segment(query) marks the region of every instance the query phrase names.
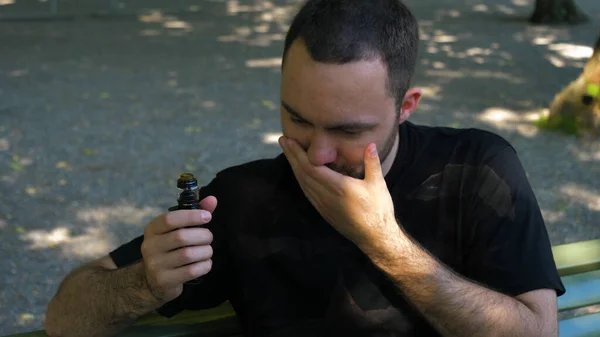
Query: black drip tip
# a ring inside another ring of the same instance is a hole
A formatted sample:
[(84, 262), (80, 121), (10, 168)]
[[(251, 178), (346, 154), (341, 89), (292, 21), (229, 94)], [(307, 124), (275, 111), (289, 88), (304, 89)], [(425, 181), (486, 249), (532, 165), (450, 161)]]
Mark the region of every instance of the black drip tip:
[(198, 183), (196, 179), (193, 174), (189, 173), (182, 173), (179, 177), (177, 181), (177, 186), (181, 191), (178, 198), (178, 202), (177, 206), (170, 207), (169, 211), (185, 209), (200, 209), (198, 191)]

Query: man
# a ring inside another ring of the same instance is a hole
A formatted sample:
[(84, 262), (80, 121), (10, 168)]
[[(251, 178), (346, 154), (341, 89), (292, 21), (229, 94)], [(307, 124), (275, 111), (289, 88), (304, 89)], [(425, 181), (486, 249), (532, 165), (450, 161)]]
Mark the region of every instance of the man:
[(282, 155), (225, 169), (201, 190), (201, 210), (176, 211), (158, 216), (146, 226), (143, 235), (111, 252), (108, 256), (75, 270), (67, 277), (49, 305), (46, 328), (51, 336), (111, 336), (153, 309), (169, 318), (180, 311), (214, 307), (227, 300), (233, 305), (246, 336), (557, 336), (557, 295), (564, 293), (540, 210), (514, 149), (503, 139), (489, 132), (418, 126), (406, 121), (417, 105), (422, 92), (409, 86), (417, 60), (418, 22), (399, 0), (309, 0), (294, 18), (285, 42), (281, 87)]

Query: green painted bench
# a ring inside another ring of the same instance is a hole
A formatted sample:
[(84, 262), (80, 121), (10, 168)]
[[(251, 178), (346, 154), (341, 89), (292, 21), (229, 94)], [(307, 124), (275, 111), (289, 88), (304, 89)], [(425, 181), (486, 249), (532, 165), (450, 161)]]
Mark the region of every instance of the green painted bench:
[[(552, 247), (560, 275), (568, 292), (558, 299), (559, 312), (565, 312), (571, 310), (600, 304), (600, 239)], [(189, 311), (183, 312), (170, 319), (165, 318), (155, 314), (148, 315), (142, 318), (135, 324), (120, 334), (121, 337), (216, 337), (237, 337), (242, 336), (233, 310), (227, 302), (219, 307), (203, 311)], [(565, 319), (560, 321), (560, 337), (587, 337), (600, 336), (600, 312), (589, 314), (583, 314)], [(9, 336), (6, 337), (45, 337), (43, 330)]]

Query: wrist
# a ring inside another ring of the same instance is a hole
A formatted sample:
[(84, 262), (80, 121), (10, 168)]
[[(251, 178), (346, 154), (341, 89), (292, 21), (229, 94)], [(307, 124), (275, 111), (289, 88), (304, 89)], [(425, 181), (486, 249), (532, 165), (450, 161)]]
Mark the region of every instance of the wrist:
[(143, 304), (144, 307), (148, 307), (150, 311), (155, 309), (159, 307), (166, 302), (159, 297), (161, 296), (157, 296), (148, 279), (145, 266), (144, 261), (142, 260), (134, 266), (134, 272), (139, 291), (138, 293), (140, 304)]

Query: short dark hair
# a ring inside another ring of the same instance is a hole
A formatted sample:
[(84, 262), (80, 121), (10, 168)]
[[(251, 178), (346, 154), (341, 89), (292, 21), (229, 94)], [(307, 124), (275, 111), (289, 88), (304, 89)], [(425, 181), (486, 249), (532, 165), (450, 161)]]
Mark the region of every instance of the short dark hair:
[(401, 0), (307, 0), (294, 18), (286, 36), (283, 55), (283, 62), (294, 40), (302, 39), (313, 59), (318, 62), (341, 64), (355, 61), (381, 59), (387, 68), (388, 73), (387, 86), (390, 96), (395, 97), (398, 111), (404, 96), (410, 85), (417, 61), (419, 38), (419, 32), (417, 20)]

